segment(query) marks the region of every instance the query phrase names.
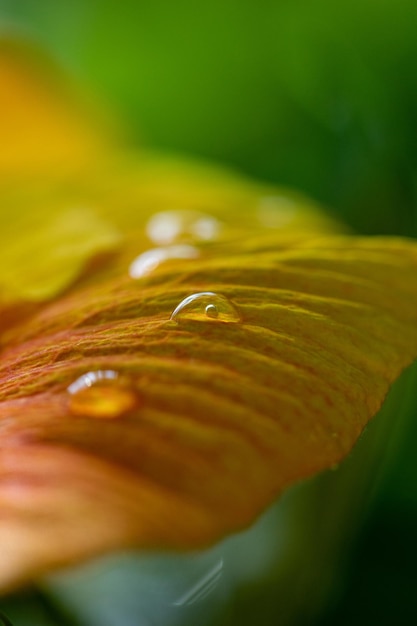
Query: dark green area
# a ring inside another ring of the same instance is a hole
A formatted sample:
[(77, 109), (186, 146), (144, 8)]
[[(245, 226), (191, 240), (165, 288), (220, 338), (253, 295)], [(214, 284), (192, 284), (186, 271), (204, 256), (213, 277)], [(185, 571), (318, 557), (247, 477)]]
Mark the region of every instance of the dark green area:
[[(186, 0), (123, 1), (107, 0), (0, 0), (0, 14), (41, 41), (62, 65), (105, 97), (127, 119), (132, 143), (140, 143), (208, 158), (237, 168), (250, 175), (303, 190), (333, 210), (358, 231), (366, 233), (391, 233), (413, 236), (417, 234), (417, 6), (416, 0), (261, 0), (256, 3), (245, 0), (214, 0), (202, 4)], [(417, 416), (417, 384), (413, 384), (397, 392), (397, 402), (391, 402), (392, 417), (397, 415), (401, 401), (402, 425), (390, 443), (390, 457), (358, 539), (349, 552), (345, 573), (316, 626), (417, 624), (416, 574), (417, 472), (416, 466)], [(246, 594), (269, 608), (263, 623), (279, 624), (279, 614), (274, 614), (273, 594), (266, 601), (261, 589)], [(242, 623), (242, 613), (235, 607), (227, 624)], [(31, 594), (19, 598), (28, 607), (39, 603)], [(3, 605), (14, 615), (16, 600), (14, 596)], [(50, 606), (42, 624), (56, 623)], [(15, 626), (27, 624), (16, 617)]]

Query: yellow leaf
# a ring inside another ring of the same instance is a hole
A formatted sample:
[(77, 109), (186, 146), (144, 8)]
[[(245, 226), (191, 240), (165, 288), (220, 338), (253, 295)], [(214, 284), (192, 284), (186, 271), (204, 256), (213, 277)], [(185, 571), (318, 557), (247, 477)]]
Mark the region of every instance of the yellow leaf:
[[(285, 230), (324, 230), (336, 228), (334, 221), (324, 215), (310, 202), (298, 195), (247, 182), (240, 177), (222, 173), (213, 168), (181, 163), (176, 160), (122, 155), (122, 142), (116, 142), (107, 125), (99, 124), (88, 107), (79, 104), (75, 91), (43, 57), (37, 49), (25, 43), (2, 39), (0, 43), (0, 133), (2, 144), (0, 155), (0, 225), (2, 236), (0, 251), (0, 305), (4, 306), (23, 301), (43, 301), (59, 293), (77, 278), (91, 259), (103, 252), (114, 250), (120, 242), (120, 232), (128, 233), (143, 225), (146, 217), (166, 209), (189, 210), (223, 216), (227, 208), (239, 208), (239, 212), (257, 211), (265, 226)], [(244, 226), (244, 219), (239, 218), (239, 227)]]
[(84, 179), (94, 175), (109, 158), (111, 144), (104, 127), (100, 129), (89, 109), (78, 104), (74, 91), (43, 58), (37, 49), (24, 43), (0, 39), (0, 133), (1, 139), (0, 162), (0, 223), (2, 242), (0, 249), (0, 303), (2, 308), (18, 301), (37, 301), (47, 299), (65, 289), (83, 270), (91, 259), (99, 254), (114, 249), (120, 242), (119, 233), (115, 225), (105, 220), (93, 209), (80, 188)]
[[(232, 234), (241, 235), (241, 230), (256, 228), (272, 232), (304, 234), (314, 232), (337, 232), (348, 230), (310, 199), (292, 190), (253, 181), (232, 171), (189, 159), (181, 159), (150, 152), (138, 155), (128, 155), (113, 168), (112, 175), (103, 178), (95, 183), (95, 193), (100, 199), (100, 208), (102, 215), (109, 216), (125, 232), (143, 228), (145, 221), (159, 212), (174, 211), (189, 211), (216, 218), (220, 223), (220, 229), (216, 234), (220, 239), (225, 238), (231, 239)], [(148, 237), (148, 242), (154, 239)]]
[(120, 235), (114, 227), (100, 218), (87, 208), (74, 208), (54, 215), (27, 214), (24, 220), (15, 220), (11, 217), (6, 217), (2, 232), (5, 240), (0, 250), (0, 286), (3, 302), (15, 302), (20, 300), (35, 301), (46, 300), (60, 292), (80, 274), (89, 259), (102, 252), (114, 249), (121, 241)]
[[(122, 242), (122, 236), (135, 239), (138, 251), (145, 246), (164, 245), (180, 241), (185, 242), (196, 236), (201, 245), (210, 245), (212, 237), (218, 242), (227, 241), (230, 253), (236, 246), (241, 252), (246, 245), (246, 232), (254, 227), (262, 233), (262, 245), (275, 245), (276, 234), (286, 235), (292, 241), (313, 232), (334, 232), (343, 228), (336, 221), (319, 210), (313, 202), (294, 192), (248, 181), (240, 176), (214, 167), (198, 165), (192, 162), (143, 155), (139, 158), (122, 160), (117, 158), (98, 172), (89, 172), (89, 180), (80, 179), (74, 186), (31, 184), (22, 190), (9, 184), (6, 189), (0, 187), (0, 196), (5, 210), (0, 215), (0, 225), (3, 241), (0, 251), (0, 304), (47, 300), (69, 286), (82, 272), (90, 260), (100, 253), (114, 251)], [(158, 221), (165, 223), (168, 216), (177, 223), (184, 236), (157, 236)]]

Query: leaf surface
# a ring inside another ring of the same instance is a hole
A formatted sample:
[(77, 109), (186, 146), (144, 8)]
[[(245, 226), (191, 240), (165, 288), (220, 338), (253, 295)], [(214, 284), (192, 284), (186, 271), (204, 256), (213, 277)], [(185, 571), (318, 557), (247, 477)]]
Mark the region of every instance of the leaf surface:
[[(0, 362), (0, 419), (2, 438), (0, 461), (0, 499), (3, 515), (2, 532), (9, 556), (0, 567), (0, 583), (10, 584), (54, 567), (118, 547), (131, 546), (188, 549), (206, 545), (248, 524), (286, 487), (340, 461), (351, 448), (370, 418), (377, 412), (391, 383), (417, 355), (417, 246), (413, 241), (385, 238), (358, 238), (336, 235), (302, 237), (252, 228), (239, 245), (234, 238), (203, 246), (197, 259), (169, 259), (136, 281), (128, 276), (128, 266), (139, 251), (135, 245), (79, 282), (69, 293), (34, 313), (30, 319), (4, 336), (5, 347)], [(88, 372), (116, 372), (119, 378), (109, 382), (111, 402), (117, 402), (112, 393), (119, 385), (136, 399), (130, 409), (109, 417), (87, 402), (85, 414), (74, 406), (68, 387)], [(219, 294), (238, 316), (230, 321), (223, 313), (223, 299), (211, 298), (218, 309), (218, 318), (207, 315), (208, 296), (171, 321), (170, 314), (185, 297), (201, 292)]]

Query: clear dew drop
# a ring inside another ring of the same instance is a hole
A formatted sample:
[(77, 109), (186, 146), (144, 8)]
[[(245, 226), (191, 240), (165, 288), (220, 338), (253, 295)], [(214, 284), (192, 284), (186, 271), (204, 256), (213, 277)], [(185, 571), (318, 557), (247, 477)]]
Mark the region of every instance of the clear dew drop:
[(193, 246), (185, 244), (180, 245), (174, 245), (163, 248), (155, 248), (147, 251), (138, 256), (131, 264), (129, 268), (129, 274), (133, 279), (138, 279), (150, 273), (162, 264), (170, 260), (181, 259), (193, 259), (198, 258), (200, 254), (198, 249)]
[(69, 407), (72, 414), (77, 415), (103, 419), (111, 419), (119, 417), (136, 408), (140, 403), (139, 395), (136, 391), (127, 381), (120, 378), (118, 372), (111, 370), (98, 370), (84, 374), (71, 384), (67, 389), (69, 396)]
[(211, 241), (217, 239), (221, 229), (221, 223), (214, 217), (198, 211), (186, 210), (171, 210), (157, 213), (150, 218), (146, 227), (146, 232), (149, 239), (158, 245), (170, 245), (176, 243), (199, 241)]
[(170, 319), (177, 322), (188, 320), (203, 321), (218, 321), (232, 323), (236, 323), (240, 321), (239, 315), (233, 304), (224, 296), (211, 292), (200, 292), (191, 295), (182, 300), (172, 313)]

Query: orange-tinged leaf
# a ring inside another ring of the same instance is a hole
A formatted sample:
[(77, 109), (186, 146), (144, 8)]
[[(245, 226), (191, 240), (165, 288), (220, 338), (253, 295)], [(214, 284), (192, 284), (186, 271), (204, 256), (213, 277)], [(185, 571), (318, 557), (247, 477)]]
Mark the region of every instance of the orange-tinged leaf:
[(188, 549), (205, 545), (250, 523), (285, 487), (341, 460), (381, 404), (392, 381), (417, 356), (417, 243), (393, 239), (364, 239), (335, 235), (341, 228), (303, 197), (206, 168), (158, 158), (110, 155), (107, 138), (95, 130), (84, 108), (76, 108), (67, 90), (12, 44), (0, 44), (1, 123), (0, 196), (5, 212), (1, 225), (0, 288), (2, 351), (0, 358), (0, 551), (0, 587), (4, 589), (39, 576), (42, 572), (120, 547)]
[[(386, 238), (367, 239), (333, 235), (302, 237), (252, 227), (241, 242), (232, 238), (201, 246), (199, 257), (168, 259), (137, 280), (129, 277), (128, 266), (144, 245), (142, 241), (90, 277), (85, 277), (67, 295), (35, 312), (28, 321), (4, 335), (4, 349), (0, 361), (0, 422), (2, 433), (0, 460), (0, 504), (3, 514), (0, 528), (9, 556), (0, 563), (0, 583), (4, 586), (21, 582), (51, 568), (129, 544), (143, 547), (192, 548), (205, 545), (250, 523), (286, 486), (340, 461), (350, 449), (370, 418), (377, 412), (391, 383), (417, 355), (417, 244), (411, 241)], [(190, 300), (171, 321), (170, 315), (183, 299), (203, 291), (205, 296)], [(84, 409), (74, 408), (74, 394), (83, 389)], [(106, 392), (103, 403), (97, 381)], [(125, 397), (135, 399), (126, 410)]]

